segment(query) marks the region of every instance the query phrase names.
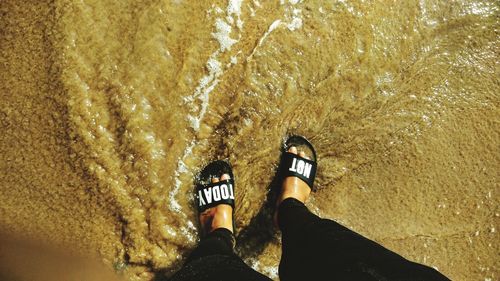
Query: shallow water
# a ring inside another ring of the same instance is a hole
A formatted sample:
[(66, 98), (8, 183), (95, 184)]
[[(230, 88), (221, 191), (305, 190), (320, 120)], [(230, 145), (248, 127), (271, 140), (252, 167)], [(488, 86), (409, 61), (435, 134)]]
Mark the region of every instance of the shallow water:
[(499, 3), (495, 1), (258, 1), (254, 0), (210, 1), (157, 0), (153, 1), (20, 1), (5, 0), (0, 3), (1, 52), (0, 163), (0, 227), (8, 233), (70, 245), (79, 253), (99, 253), (106, 264), (130, 280), (146, 280), (175, 271), (199, 239), (192, 195), (194, 175), (211, 159), (226, 158), (232, 162), (236, 179), (238, 252), (254, 267), (276, 279), (280, 250), (279, 234), (271, 229), (265, 204), (267, 191), (273, 178), (283, 137), (289, 133), (304, 134), (314, 143), (319, 156), (318, 189), (307, 205), (317, 214), (334, 219), (410, 259), (435, 267), (454, 280), (496, 280), (499, 275), (498, 210), (499, 132)]

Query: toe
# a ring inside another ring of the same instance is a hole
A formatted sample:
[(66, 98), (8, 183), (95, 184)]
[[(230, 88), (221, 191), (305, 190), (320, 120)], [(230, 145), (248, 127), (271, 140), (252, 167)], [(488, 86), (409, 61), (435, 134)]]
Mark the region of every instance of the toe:
[(223, 174), (220, 179), (222, 181), (230, 179), (230, 178), (229, 174)]
[(310, 159), (309, 158), (304, 151), (301, 151), (297, 154), (301, 157), (306, 159)]
[(213, 183), (219, 182), (219, 178), (217, 177), (212, 177), (211, 182), (212, 180), (212, 184)]
[(288, 150), (288, 152), (295, 154), (297, 154), (297, 148), (295, 146), (291, 146)]

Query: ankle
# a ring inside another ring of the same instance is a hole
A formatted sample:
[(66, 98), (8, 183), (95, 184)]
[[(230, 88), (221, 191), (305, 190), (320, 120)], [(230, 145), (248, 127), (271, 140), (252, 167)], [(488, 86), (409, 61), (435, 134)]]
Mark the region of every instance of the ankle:
[(303, 203), (308, 199), (308, 196), (306, 194), (294, 192), (293, 191), (291, 192), (284, 191), (281, 195), (278, 201), (278, 206), (285, 200), (289, 198), (292, 198), (297, 200)]

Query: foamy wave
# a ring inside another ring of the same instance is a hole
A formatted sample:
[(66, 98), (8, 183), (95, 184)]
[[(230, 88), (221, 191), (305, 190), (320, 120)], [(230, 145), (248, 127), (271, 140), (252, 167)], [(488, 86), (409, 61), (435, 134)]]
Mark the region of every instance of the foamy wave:
[[(172, 211), (181, 212), (182, 208), (176, 198), (182, 186), (181, 175), (190, 171), (189, 167), (185, 163), (186, 158), (192, 154), (192, 150), (196, 142), (196, 133), (199, 131), (201, 123), (208, 109), (210, 94), (215, 88), (219, 82), (219, 78), (224, 72), (224, 67), (219, 58), (220, 54), (230, 51), (232, 46), (238, 42), (242, 34), (238, 34), (238, 39), (230, 38), (234, 25), (241, 31), (243, 24), (240, 18), (241, 14), (241, 6), (244, 0), (230, 0), (226, 9), (226, 18), (217, 18), (214, 23), (215, 31), (212, 36), (219, 44), (219, 49), (213, 52), (207, 61), (206, 66), (208, 73), (200, 79), (194, 93), (184, 99), (194, 111), (186, 117), (195, 132), (195, 135), (185, 150), (182, 156), (179, 160), (175, 174), (175, 184), (173, 189), (169, 194), (169, 198), (170, 202), (169, 207)], [(226, 70), (237, 63), (237, 56), (231, 56), (229, 63), (226, 64)], [(217, 15), (224, 11), (219, 7), (213, 5), (213, 10)], [(196, 99), (200, 103), (200, 107), (196, 103)]]

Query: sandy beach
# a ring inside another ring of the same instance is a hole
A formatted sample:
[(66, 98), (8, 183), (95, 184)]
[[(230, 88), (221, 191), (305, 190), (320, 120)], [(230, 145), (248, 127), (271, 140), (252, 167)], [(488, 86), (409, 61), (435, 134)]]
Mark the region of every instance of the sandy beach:
[[(354, 1), (258, 0), (202, 1), (173, 0), (121, 1), (86, 0), (22, 1), (4, 0), (0, 1), (0, 232), (7, 237), (61, 247), (79, 256), (92, 257), (125, 280), (153, 281), (176, 272), (200, 238), (194, 202), (193, 178), (204, 165), (214, 159), (228, 159), (233, 166), (236, 180), (236, 211), (237, 251), (248, 264), (276, 280), (281, 250), (280, 234), (265, 219), (264, 202), (278, 162), (283, 138), (290, 132), (307, 136), (315, 145), (319, 160), (317, 188), (307, 205), (316, 214), (335, 220), (407, 258), (434, 267), (453, 280), (491, 281), (500, 279), (499, 238), (500, 104), (499, 53), (500, 7), (498, 1), (463, 0), (459, 1)], [(6, 237), (0, 246), (0, 277), (30, 280), (28, 275), (16, 275), (9, 258), (18, 248)], [(32, 268), (29, 261), (18, 268)]]

